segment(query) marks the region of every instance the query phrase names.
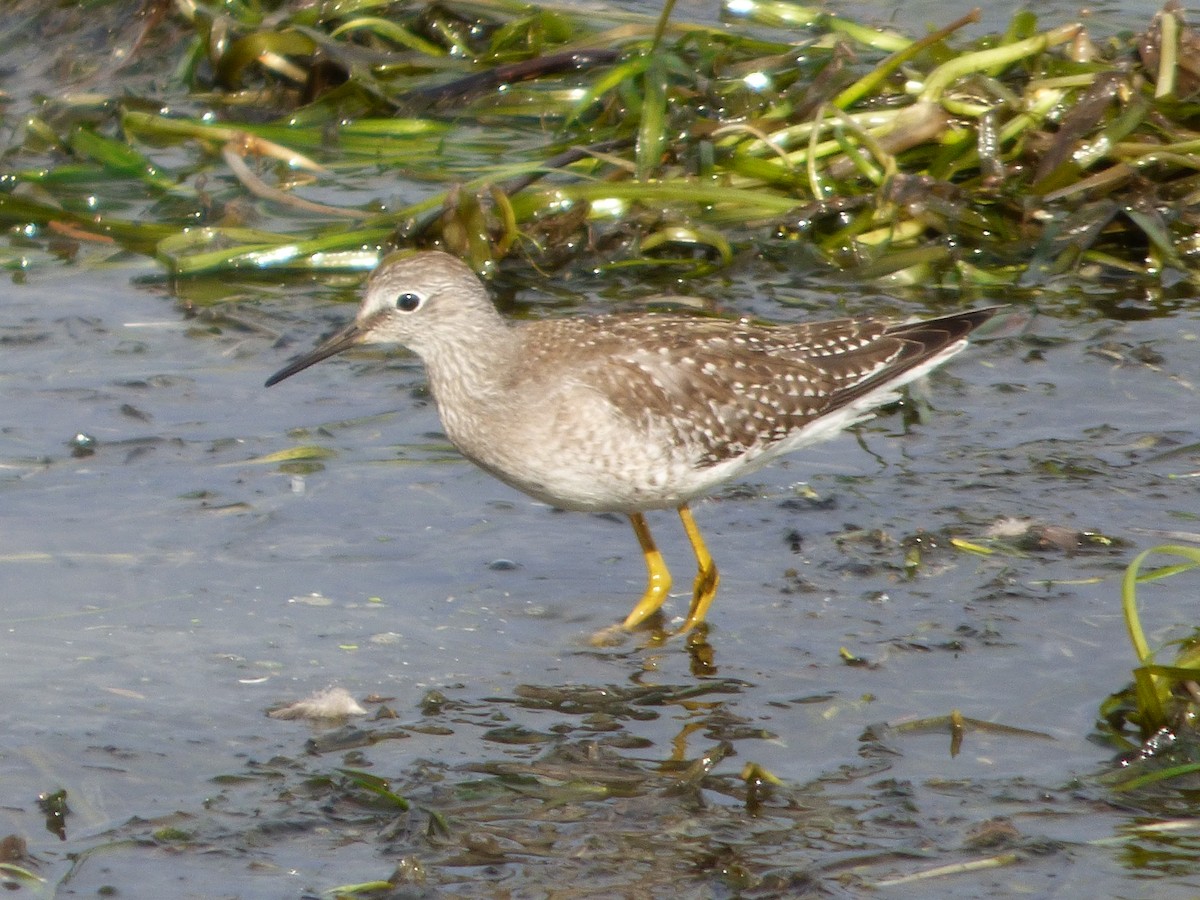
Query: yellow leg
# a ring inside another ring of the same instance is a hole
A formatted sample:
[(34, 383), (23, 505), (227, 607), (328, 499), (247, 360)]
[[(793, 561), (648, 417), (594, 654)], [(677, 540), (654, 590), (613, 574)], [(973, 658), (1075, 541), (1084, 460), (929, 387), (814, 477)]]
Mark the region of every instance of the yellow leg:
[(671, 577), (660, 552), (655, 545), (644, 517), (641, 513), (631, 513), (629, 517), (644, 556), (648, 573), (647, 588), (642, 598), (627, 617), (622, 627), (627, 630), (632, 630), (660, 609), (664, 602), (671, 585)]
[(694, 584), (693, 597), (687, 618), (679, 632), (686, 633), (702, 622), (715, 597), (719, 582), (719, 574), (705, 544), (688, 506), (684, 504), (678, 508), (678, 512), (696, 557), (698, 565), (698, 571)]

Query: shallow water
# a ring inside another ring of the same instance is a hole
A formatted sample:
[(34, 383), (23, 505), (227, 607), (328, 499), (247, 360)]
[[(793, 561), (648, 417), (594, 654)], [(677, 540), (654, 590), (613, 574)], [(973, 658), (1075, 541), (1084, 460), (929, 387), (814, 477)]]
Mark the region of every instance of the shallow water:
[[(753, 888), (834, 891), (995, 853), (971, 835), (1002, 817), (1008, 830), (995, 839), (1022, 859), (995, 872), (944, 877), (945, 890), (987, 896), (1019, 890), (1119, 893), (1157, 873), (1130, 862), (1130, 846), (1090, 846), (1135, 823), (1093, 780), (1110, 755), (1088, 740), (1097, 706), (1129, 664), (1116, 587), (1129, 550), (978, 557), (947, 546), (950, 535), (980, 542), (995, 520), (1012, 515), (1101, 532), (1140, 548), (1195, 507), (1195, 486), (1169, 476), (1195, 471), (1196, 422), (1179, 415), (1195, 404), (1197, 312), (1127, 323), (1059, 316), (1052, 305), (1019, 335), (979, 343), (929, 379), (925, 420), (908, 428), (897, 412), (759, 474), (696, 510), (724, 575), (709, 634), (717, 668), (697, 680), (683, 640), (594, 651), (585, 639), (622, 616), (640, 588), (641, 563), (626, 523), (615, 518), (557, 513), (508, 490), (447, 451), (418, 366), (402, 356), (364, 355), (321, 365), (267, 392), (260, 384), (296, 347), (274, 347), (268, 327), (314, 339), (333, 316), (319, 297), (268, 298), (235, 310), (254, 330), (189, 319), (163, 289), (130, 283), (144, 269), (61, 265), (9, 286), (2, 377), (9, 423), (3, 432), (3, 570), (6, 574), (4, 831), (24, 835), (45, 874), (87, 894), (108, 883), (142, 897), (175, 884), (195, 895), (273, 897), (390, 875), (399, 856), (424, 860), (428, 883), (471, 893), (548, 891), (568, 872), (595, 893), (681, 879), (696, 896)], [(348, 747), (310, 754), (311, 727), (264, 718), (267, 708), (333, 684), (383, 698), (398, 718), (360, 721)], [(428, 814), (376, 809), (337, 780), (340, 767), (366, 769), (451, 820), (448, 835), (427, 843)], [(948, 733), (867, 732), (953, 711), (1047, 737), (968, 730), (959, 756), (950, 757)], [(1200, 881), (1190, 834), (1172, 839), (1154, 893), (1185, 897)], [(308, 443), (333, 451), (315, 472), (294, 475), (254, 458)], [(1179, 579), (1154, 586), (1153, 621), (1188, 622), (1191, 600)], [(35, 793), (68, 790), (67, 842), (44, 832)], [(753, 761), (782, 781), (752, 817), (739, 773)], [(651, 523), (683, 584), (690, 556), (672, 515)], [(1094, 350), (1102, 344), (1154, 346), (1161, 365), (1119, 364)], [(904, 578), (902, 542), (920, 535), (925, 550), (916, 578)], [(689, 784), (678, 770), (715, 751), (727, 754)], [(734, 282), (724, 302), (755, 306), (752, 283)], [(487, 863), (456, 862), (465, 842), (483, 841)], [(72, 455), (76, 432), (95, 439), (94, 453)], [(420, 701), (434, 688), (447, 702), (423, 715)], [(168, 823), (183, 836), (152, 839)], [(842, 646), (866, 664), (844, 664)]]
[[(0, 758), (0, 833), (21, 835), (46, 894), (270, 898), (320, 895), (338, 885), (393, 878), (393, 896), (861, 896), (1120, 896), (1193, 897), (1200, 889), (1200, 828), (1153, 832), (1144, 827), (1186, 812), (1188, 795), (1117, 796), (1102, 783), (1114, 755), (1091, 736), (1099, 702), (1126, 682), (1132, 661), (1119, 608), (1119, 576), (1133, 554), (1175, 531), (1196, 532), (1200, 311), (1187, 295), (1148, 297), (1134, 285), (972, 298), (972, 304), (1010, 301), (1025, 321), (958, 356), (903, 405), (837, 439), (767, 469), (695, 509), (723, 575), (706, 648), (636, 636), (617, 649), (593, 649), (587, 637), (622, 618), (642, 587), (642, 560), (624, 519), (555, 512), (511, 491), (457, 457), (444, 440), (418, 364), (408, 356), (361, 353), (317, 366), (268, 391), (262, 380), (352, 312), (355, 279), (165, 283), (155, 264), (85, 248), (76, 258), (38, 264), (5, 287), (0, 359), (0, 566), (6, 590), (0, 676), (7, 688)], [(902, 317), (954, 308), (959, 299), (840, 283), (809, 272), (790, 278), (751, 261), (689, 287), (732, 313), (786, 320), (880, 309)], [(950, 538), (988, 544), (988, 530), (1009, 516), (1108, 536), (1112, 546), (977, 555), (951, 547)], [(371, 714), (325, 729), (266, 717), (268, 709), (332, 685), (345, 687)], [(1158, 641), (1194, 620), (1194, 582), (1183, 576), (1145, 587)], [(635, 296), (628, 283), (579, 279), (574, 310), (546, 310), (534, 290), (516, 297), (530, 316), (609, 308), (598, 295)], [(650, 521), (682, 591), (690, 581), (690, 553), (673, 514)], [(50, 829), (36, 796), (67, 791), (64, 840)], [(262, 459), (296, 446), (320, 446), (329, 457), (306, 466)], [(944, 718), (956, 709), (971, 720), (956, 756)], [(350, 771), (378, 776), (415, 805), (409, 811)], [(915, 574), (903, 566), (911, 547), (921, 550)], [(675, 594), (668, 615), (681, 616), (687, 596)]]

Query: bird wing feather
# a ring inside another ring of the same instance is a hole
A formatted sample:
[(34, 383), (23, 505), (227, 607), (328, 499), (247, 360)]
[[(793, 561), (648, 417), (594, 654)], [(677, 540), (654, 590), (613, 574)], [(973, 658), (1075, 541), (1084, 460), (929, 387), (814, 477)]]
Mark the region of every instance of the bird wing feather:
[(837, 320), (802, 325), (773, 327), (675, 316), (640, 315), (603, 317), (590, 320), (550, 320), (539, 355), (569, 349), (570, 367), (580, 382), (601, 393), (624, 418), (649, 433), (666, 431), (668, 439), (690, 448), (697, 467), (704, 467), (781, 442), (831, 409), (840, 406), (916, 344), (886, 334), (886, 323), (869, 320)]

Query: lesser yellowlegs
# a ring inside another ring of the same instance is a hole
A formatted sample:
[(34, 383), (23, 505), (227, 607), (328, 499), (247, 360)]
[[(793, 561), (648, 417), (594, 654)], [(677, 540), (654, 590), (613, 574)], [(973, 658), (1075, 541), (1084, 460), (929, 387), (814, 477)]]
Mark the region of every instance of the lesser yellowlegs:
[(442, 252), (397, 251), (383, 260), (370, 277), (355, 321), (269, 378), (268, 387), (331, 355), (362, 344), (401, 344), (422, 358), (446, 434), (464, 456), (509, 485), (551, 505), (569, 510), (621, 512), (630, 518), (648, 568), (647, 590), (622, 624), (632, 630), (663, 606), (672, 578), (643, 518), (646, 510), (677, 509), (699, 565), (684, 632), (703, 621), (717, 590), (718, 573), (689, 509), (689, 501), (784, 454), (837, 433), (897, 396), (896, 390), (964, 349), (968, 334), (995, 314), (995, 308), (973, 310), (923, 321), (897, 324), (872, 317), (780, 326), (656, 313), (561, 318), (515, 323), (501, 318), (476, 274), (457, 258)]

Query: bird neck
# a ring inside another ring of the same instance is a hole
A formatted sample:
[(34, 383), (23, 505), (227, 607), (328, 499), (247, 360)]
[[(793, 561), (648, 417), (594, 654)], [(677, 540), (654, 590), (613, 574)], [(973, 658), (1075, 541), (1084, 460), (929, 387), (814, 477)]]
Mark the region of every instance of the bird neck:
[(466, 409), (481, 403), (489, 403), (503, 393), (507, 374), (512, 372), (521, 357), (518, 329), (497, 315), (483, 334), (467, 328), (441, 346), (425, 348), (420, 354), (425, 362), (431, 391), (441, 410)]

